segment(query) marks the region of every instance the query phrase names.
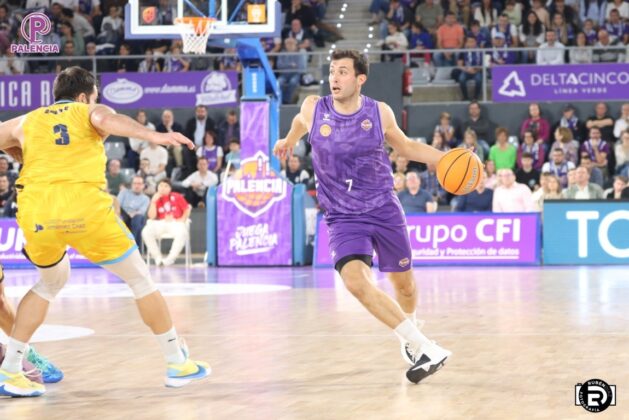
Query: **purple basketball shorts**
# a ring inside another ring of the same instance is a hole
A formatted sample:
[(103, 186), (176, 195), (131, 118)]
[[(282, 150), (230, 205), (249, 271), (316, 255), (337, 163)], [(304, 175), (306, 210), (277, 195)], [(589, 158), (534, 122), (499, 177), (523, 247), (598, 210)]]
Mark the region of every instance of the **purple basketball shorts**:
[(411, 260), (412, 254), (406, 224), (406, 220), (400, 204), (396, 197), (381, 207), (364, 214), (354, 215), (330, 215), (326, 218), (329, 234), (329, 246), (335, 267), (340, 260), (350, 256), (373, 256), (374, 249), (377, 255), (379, 270), (383, 272), (403, 272), (411, 269)]

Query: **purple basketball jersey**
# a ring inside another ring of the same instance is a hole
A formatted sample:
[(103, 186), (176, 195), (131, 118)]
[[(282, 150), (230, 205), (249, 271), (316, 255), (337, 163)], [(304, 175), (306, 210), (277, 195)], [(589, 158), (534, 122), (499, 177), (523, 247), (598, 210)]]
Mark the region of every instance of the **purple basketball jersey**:
[(362, 107), (355, 113), (347, 116), (334, 111), (332, 95), (320, 98), (315, 108), (313, 125), (310, 133), (309, 140), (312, 147), (312, 160), (317, 182), (316, 187), (319, 204), (326, 214), (362, 214), (379, 207), (395, 198), (393, 191), (393, 179), (391, 166), (384, 145), (384, 138), (377, 101), (362, 95)]
[(218, 147), (220, 146), (213, 146), (213, 149), (209, 149), (204, 146), (202, 148), (202, 156), (206, 158), (208, 161), (208, 168), (212, 169), (216, 167), (218, 160)]

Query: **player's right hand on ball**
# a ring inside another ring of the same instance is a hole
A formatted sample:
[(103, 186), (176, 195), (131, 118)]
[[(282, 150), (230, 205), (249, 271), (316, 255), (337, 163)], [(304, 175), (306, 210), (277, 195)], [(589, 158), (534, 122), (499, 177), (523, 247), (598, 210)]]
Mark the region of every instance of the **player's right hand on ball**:
[(287, 142), (286, 139), (281, 139), (276, 142), (273, 150), (273, 154), (278, 158), (282, 160), (286, 159), (287, 156), (292, 155), (292, 147), (289, 147)]

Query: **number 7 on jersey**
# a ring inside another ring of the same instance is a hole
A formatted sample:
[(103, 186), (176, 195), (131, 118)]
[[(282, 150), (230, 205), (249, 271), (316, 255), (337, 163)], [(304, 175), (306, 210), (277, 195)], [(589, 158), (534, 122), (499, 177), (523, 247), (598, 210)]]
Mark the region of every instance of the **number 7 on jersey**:
[(353, 180), (351, 179), (347, 179), (344, 181), (348, 184), (348, 188), (347, 191), (350, 192), (352, 188), (353, 182)]

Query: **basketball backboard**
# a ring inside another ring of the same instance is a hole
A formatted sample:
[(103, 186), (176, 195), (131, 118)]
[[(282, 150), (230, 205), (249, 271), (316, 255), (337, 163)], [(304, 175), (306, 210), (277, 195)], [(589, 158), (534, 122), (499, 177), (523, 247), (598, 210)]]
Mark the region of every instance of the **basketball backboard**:
[(279, 36), (281, 28), (281, 4), (275, 0), (129, 0), (125, 10), (125, 23), (126, 27), (125, 36), (130, 39), (172, 39), (181, 37), (179, 30), (174, 24), (175, 18), (188, 17), (215, 17), (216, 21), (210, 36), (210, 41), (218, 41), (224, 38), (235, 38), (250, 37), (254, 38)]

